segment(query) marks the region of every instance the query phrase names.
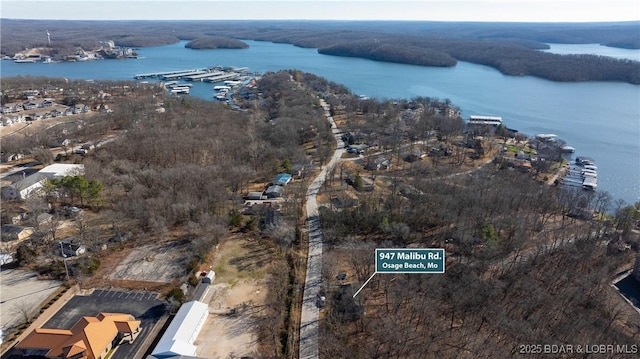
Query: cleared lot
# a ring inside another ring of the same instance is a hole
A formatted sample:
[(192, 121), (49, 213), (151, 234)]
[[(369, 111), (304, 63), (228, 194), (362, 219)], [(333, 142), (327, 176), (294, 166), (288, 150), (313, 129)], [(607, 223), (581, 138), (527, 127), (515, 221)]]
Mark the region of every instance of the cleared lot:
[(40, 305), (62, 285), (62, 282), (51, 280), (38, 280), (38, 272), (26, 270), (2, 270), (0, 273), (0, 325), (5, 333), (16, 327), (23, 322), (25, 318), (24, 314), (30, 315), (38, 312)]
[(173, 242), (161, 244), (147, 245), (134, 249), (116, 268), (114, 272), (108, 278), (115, 279), (156, 282), (170, 282), (183, 276), (188, 264), (187, 258), (190, 257), (184, 253), (191, 253), (190, 244), (187, 240), (180, 242)]
[[(212, 266), (216, 272), (216, 279), (209, 292), (209, 299), (210, 314), (204, 324), (202, 330), (196, 339), (195, 344), (197, 348), (196, 355), (203, 358), (216, 359), (237, 358), (245, 356), (252, 357), (257, 357), (260, 350), (256, 328), (262, 317), (261, 310), (264, 304), (268, 289), (265, 282), (266, 274), (266, 267), (273, 258), (273, 254), (270, 247), (255, 241), (249, 241), (238, 236), (221, 243)], [(230, 308), (236, 309), (235, 315), (227, 315)]]
[(83, 316), (95, 316), (100, 312), (127, 313), (132, 315), (141, 322), (142, 332), (133, 344), (122, 344), (110, 358), (119, 359), (129, 359), (134, 358), (151, 331), (161, 318), (167, 314), (167, 309), (162, 301), (157, 299), (158, 293), (139, 291), (104, 290), (95, 290), (90, 296), (81, 296), (77, 295), (70, 299), (43, 327), (52, 328), (69, 329)]

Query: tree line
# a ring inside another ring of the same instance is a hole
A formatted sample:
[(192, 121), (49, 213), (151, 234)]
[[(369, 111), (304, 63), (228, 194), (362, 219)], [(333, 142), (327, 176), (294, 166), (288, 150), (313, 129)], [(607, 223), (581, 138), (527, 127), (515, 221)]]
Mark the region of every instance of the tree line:
[(196, 39), (189, 41), (185, 46), (186, 48), (197, 49), (215, 49), (219, 48), (232, 49), (244, 49), (249, 47), (247, 44), (239, 40), (227, 37), (215, 36), (208, 36), (204, 37), (200, 37)]

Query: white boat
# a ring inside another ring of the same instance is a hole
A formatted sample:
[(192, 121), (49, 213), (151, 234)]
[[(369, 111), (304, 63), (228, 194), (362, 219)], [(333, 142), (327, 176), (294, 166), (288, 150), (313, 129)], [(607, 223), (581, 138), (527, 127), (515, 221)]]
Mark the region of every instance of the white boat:
[(242, 85), (243, 82), (242, 81), (228, 80), (223, 82), (225, 83), (223, 84), (230, 86), (237, 86)]
[(23, 59), (17, 59), (13, 61), (16, 63), (34, 63), (38, 61), (40, 59), (34, 58), (27, 58)]
[(218, 85), (220, 86), (216, 86), (215, 85), (214, 90), (219, 91), (227, 90), (227, 91), (231, 89), (231, 87), (229, 86), (224, 86)]
[(558, 136), (555, 134), (539, 134), (534, 137), (537, 139), (537, 140), (545, 142), (554, 142), (556, 141)]
[(584, 180), (582, 185), (583, 189), (590, 190), (596, 190), (597, 186), (597, 178), (589, 176), (586, 176)]
[(170, 89), (170, 93), (175, 94), (189, 94), (190, 92), (190, 88), (188, 87), (174, 87)]
[(581, 166), (590, 165), (594, 165), (595, 163), (594, 159), (589, 157), (583, 156), (577, 156), (575, 162), (576, 164)]
[(575, 152), (575, 148), (571, 146), (565, 145), (561, 146), (560, 145), (560, 150), (564, 153), (573, 153)]

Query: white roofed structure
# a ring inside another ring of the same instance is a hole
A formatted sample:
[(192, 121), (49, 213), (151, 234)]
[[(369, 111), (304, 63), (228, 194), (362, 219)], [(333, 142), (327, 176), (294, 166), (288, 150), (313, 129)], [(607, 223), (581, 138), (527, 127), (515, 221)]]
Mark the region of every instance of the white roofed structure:
[(2, 189), (2, 199), (23, 199), (27, 198), (38, 191), (43, 185), (45, 179), (61, 178), (67, 176), (82, 175), (84, 172), (84, 164), (54, 164), (43, 168), (36, 173), (22, 179)]
[(43, 168), (39, 172), (49, 179), (58, 178), (67, 176), (82, 175), (84, 172), (84, 164), (53, 164)]
[(502, 124), (502, 117), (490, 116), (482, 116), (472, 115), (469, 120), (469, 124), (480, 125), (492, 125), (497, 126), (501, 124)]
[(209, 313), (209, 308), (207, 304), (197, 301), (192, 301), (183, 304), (158, 343), (151, 355), (156, 358), (160, 359), (169, 358), (182, 355), (185, 356), (195, 356), (197, 346), (193, 345)]

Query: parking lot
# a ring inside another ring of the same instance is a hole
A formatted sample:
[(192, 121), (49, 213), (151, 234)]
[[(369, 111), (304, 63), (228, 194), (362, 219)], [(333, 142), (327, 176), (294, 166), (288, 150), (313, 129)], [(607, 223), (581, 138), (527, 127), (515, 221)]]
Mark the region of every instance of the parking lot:
[(76, 295), (57, 312), (48, 322), (43, 325), (44, 328), (51, 328), (70, 329), (82, 316), (95, 316), (101, 312), (120, 313), (127, 313), (133, 315), (137, 320), (141, 320), (142, 332), (133, 344), (122, 344), (110, 358), (119, 359), (128, 359), (136, 357), (136, 353), (140, 348), (153, 328), (163, 316), (167, 314), (165, 303), (157, 299), (158, 293), (142, 291), (132, 291), (105, 289), (100, 289), (87, 296)]

